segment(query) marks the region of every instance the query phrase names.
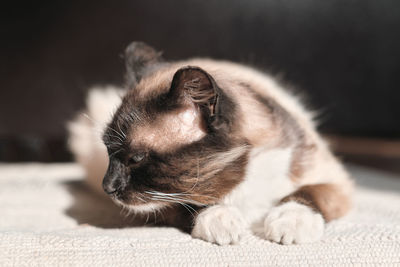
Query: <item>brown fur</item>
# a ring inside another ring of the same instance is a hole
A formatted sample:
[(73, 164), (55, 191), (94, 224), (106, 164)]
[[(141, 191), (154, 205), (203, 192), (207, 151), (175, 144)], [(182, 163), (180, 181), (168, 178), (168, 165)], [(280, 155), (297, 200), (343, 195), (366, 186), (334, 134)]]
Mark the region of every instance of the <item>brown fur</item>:
[(351, 205), (349, 197), (343, 191), (338, 185), (328, 184), (316, 184), (314, 185), (308, 185), (300, 187), (297, 191), (286, 197), (281, 200), (281, 203), (292, 201), (308, 206), (314, 210), (322, 215), (327, 222), (342, 217), (349, 210)]
[[(292, 160), (290, 168), (290, 176), (293, 181), (301, 179), (305, 169), (308, 168), (311, 161), (310, 157), (314, 155), (316, 145), (310, 140), (302, 126), (298, 122), (297, 120), (274, 99), (272, 97), (260, 95), (255, 91), (246, 83), (238, 83), (250, 92), (254, 97), (257, 100), (266, 108), (266, 114), (272, 122), (275, 129), (278, 141), (278, 145), (281, 147), (287, 147), (291, 146), (294, 147), (292, 154)], [(265, 139), (265, 132), (264, 137)]]

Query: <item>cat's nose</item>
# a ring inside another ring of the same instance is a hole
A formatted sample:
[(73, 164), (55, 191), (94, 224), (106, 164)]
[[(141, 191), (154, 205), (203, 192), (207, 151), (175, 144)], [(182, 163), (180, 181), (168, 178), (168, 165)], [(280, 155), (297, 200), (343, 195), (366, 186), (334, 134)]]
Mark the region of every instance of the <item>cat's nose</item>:
[(106, 176), (103, 180), (102, 186), (105, 193), (110, 194), (110, 195), (115, 193), (119, 191), (120, 189), (120, 187), (114, 183), (107, 180), (109, 180)]
[(123, 166), (120, 166), (120, 164), (115, 162), (110, 162), (108, 169), (104, 177), (102, 185), (103, 189), (106, 193), (111, 195), (124, 190), (127, 184), (124, 177), (126, 175), (124, 171)]
[(106, 193), (111, 195), (116, 193), (121, 192), (126, 188), (126, 184), (125, 179), (121, 176), (117, 174), (109, 174), (107, 173), (104, 178), (103, 181), (102, 185), (103, 189)]

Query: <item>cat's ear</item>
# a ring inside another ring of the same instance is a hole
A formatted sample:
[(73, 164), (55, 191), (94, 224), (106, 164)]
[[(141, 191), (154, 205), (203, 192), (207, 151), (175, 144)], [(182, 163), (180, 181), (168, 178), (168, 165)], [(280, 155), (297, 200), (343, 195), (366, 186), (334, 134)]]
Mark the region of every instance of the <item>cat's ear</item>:
[(233, 103), (218, 86), (212, 76), (202, 69), (198, 67), (189, 66), (179, 69), (175, 74), (171, 84), (171, 88), (169, 92), (169, 96), (180, 101), (186, 102), (189, 101), (198, 107), (209, 129), (213, 129), (215, 130), (229, 128), (231, 123), (230, 119), (232, 112), (231, 112), (234, 107)]
[(127, 86), (132, 89), (140, 80), (145, 74), (148, 70), (151, 65), (156, 64), (162, 61), (162, 52), (157, 51), (150, 46), (142, 42), (132, 42), (125, 50), (126, 78)]

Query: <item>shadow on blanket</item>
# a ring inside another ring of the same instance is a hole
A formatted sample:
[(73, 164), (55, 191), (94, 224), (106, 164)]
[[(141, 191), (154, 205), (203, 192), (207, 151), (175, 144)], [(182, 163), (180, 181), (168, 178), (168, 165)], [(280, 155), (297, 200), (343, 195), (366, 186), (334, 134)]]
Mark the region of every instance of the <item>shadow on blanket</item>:
[(75, 219), (80, 224), (88, 224), (96, 227), (105, 228), (120, 228), (136, 226), (143, 226), (145, 223), (147, 218), (142, 218), (139, 216), (132, 215), (127, 215), (127, 211), (125, 211), (120, 207), (115, 204), (109, 199), (98, 194), (99, 193), (94, 192), (82, 181), (73, 180), (62, 183), (67, 189), (73, 198), (73, 204), (65, 210), (65, 214)]

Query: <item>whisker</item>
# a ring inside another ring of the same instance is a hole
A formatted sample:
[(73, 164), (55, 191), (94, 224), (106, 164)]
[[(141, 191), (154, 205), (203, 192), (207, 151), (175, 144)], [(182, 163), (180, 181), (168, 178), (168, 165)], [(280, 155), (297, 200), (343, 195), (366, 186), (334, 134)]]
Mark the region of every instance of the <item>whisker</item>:
[(179, 198), (177, 196), (164, 194), (159, 194), (155, 193), (157, 194), (152, 194), (152, 197), (156, 197), (162, 199), (170, 199), (174, 200), (187, 201), (187, 199)]
[(145, 223), (146, 225), (148, 223), (149, 219), (150, 213), (147, 213), (147, 217)]
[(136, 198), (143, 202), (147, 202), (145, 201), (144, 200), (142, 197), (136, 196)]
[(162, 208), (158, 210), (162, 218), (162, 221), (165, 222), (166, 222), (165, 217), (163, 211), (164, 211)]
[(124, 149), (120, 149), (116, 151), (109, 155), (109, 157), (111, 157), (116, 154), (123, 150)]
[[(182, 192), (184, 193), (167, 193), (155, 191), (146, 191), (144, 192), (151, 195), (160, 196), (168, 196), (172, 197), (177, 196), (185, 196), (204, 197), (213, 199), (217, 200), (218, 198), (211, 196), (204, 195), (200, 194), (193, 194)], [(193, 201), (195, 200), (191, 200), (189, 201)], [(204, 205), (203, 202), (202, 204)]]
[(108, 126), (103, 123), (96, 121), (90, 117), (87, 113), (82, 113), (84, 117), (85, 117), (95, 124), (95, 125), (101, 129), (105, 129), (105, 128), (109, 129), (117, 134), (119, 136), (113, 136), (118, 139), (123, 143), (125, 142), (123, 141), (126, 137), (126, 135), (124, 136), (120, 133), (114, 129)]
[(117, 122), (117, 126), (119, 130), (121, 135), (122, 135), (123, 139), (126, 139), (126, 135), (121, 128), (120, 124), (118, 123)]
[(183, 206), (189, 211), (193, 218), (194, 216), (194, 215), (190, 210), (194, 211), (198, 216), (198, 212), (192, 207), (191, 206), (184, 203), (182, 203), (178, 202)]
[(108, 137), (112, 137), (118, 139), (119, 140), (121, 139), (117, 136), (109, 133), (104, 133), (104, 135)]
[(200, 173), (199, 168), (199, 160), (197, 157), (197, 170), (196, 181), (192, 187), (193, 188), (191, 188), (188, 190), (182, 193), (187, 193), (193, 191), (196, 186), (197, 186), (199, 179), (199, 171)]
[(170, 202), (172, 202), (170, 201), (178, 203), (184, 206), (186, 205), (187, 206), (191, 209), (197, 213), (197, 211), (192, 207), (184, 202), (185, 201), (184, 199), (172, 198), (163, 198), (155, 197), (151, 199), (156, 200), (160, 200)]
[(116, 138), (122, 143), (124, 143), (124, 141), (125, 137), (124, 137), (118, 132), (112, 128), (108, 126), (106, 127), (111, 130), (117, 134), (119, 135), (117, 136), (113, 136)]
[(185, 209), (189, 211), (189, 212), (194, 218), (194, 214), (191, 211), (191, 210), (195, 212), (197, 214), (199, 213), (192, 207), (191, 206), (184, 203), (180, 201), (176, 200), (163, 199), (151, 198), (154, 200), (160, 200), (172, 203), (176, 203), (182, 205)]

